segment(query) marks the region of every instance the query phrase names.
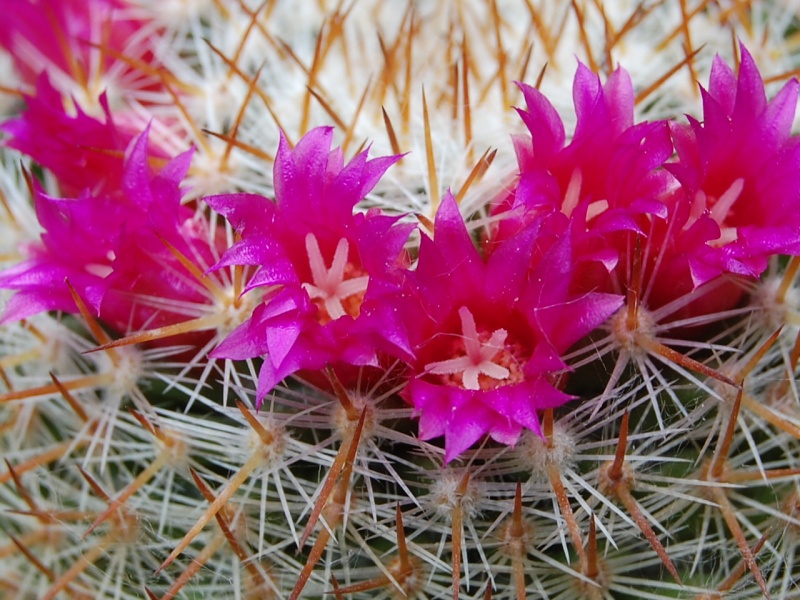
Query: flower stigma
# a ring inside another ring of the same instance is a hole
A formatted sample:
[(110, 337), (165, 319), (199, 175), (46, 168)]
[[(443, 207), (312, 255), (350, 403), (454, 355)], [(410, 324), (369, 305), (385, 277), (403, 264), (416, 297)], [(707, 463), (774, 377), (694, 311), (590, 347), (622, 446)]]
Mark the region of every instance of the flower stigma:
[(357, 319), (370, 277), (348, 262), (349, 244), (345, 238), (341, 238), (338, 242), (330, 268), (326, 268), (316, 236), (312, 233), (307, 233), (305, 241), (313, 283), (304, 283), (303, 287), (321, 311), (320, 319), (323, 325), (346, 315)]
[(425, 365), (425, 373), (453, 377), (444, 379), (449, 383), (474, 391), (492, 389), (505, 385), (522, 381), (523, 375), (518, 366), (518, 362), (513, 353), (508, 350), (505, 343), (509, 333), (504, 329), (497, 329), (490, 334), (478, 333), (474, 317), (468, 308), (462, 306), (458, 311), (461, 322), (462, 334), (454, 348), (455, 354), (462, 354), (449, 359), (429, 363)]

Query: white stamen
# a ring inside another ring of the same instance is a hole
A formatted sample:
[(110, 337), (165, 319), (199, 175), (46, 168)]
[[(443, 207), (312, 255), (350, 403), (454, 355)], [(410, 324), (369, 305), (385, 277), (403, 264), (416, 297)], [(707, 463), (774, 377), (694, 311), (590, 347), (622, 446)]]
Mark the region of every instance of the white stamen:
[(698, 190), (695, 194), (691, 201), (689, 215), (686, 222), (683, 226), (682, 230), (685, 231), (689, 229), (707, 210), (707, 196), (703, 190)]
[(474, 317), (466, 307), (460, 307), (459, 312), (466, 355), (450, 359), (430, 363), (425, 366), (425, 371), (430, 374), (449, 375), (462, 373), (462, 385), (467, 390), (480, 390), (479, 375), (483, 374), (493, 379), (500, 380), (508, 378), (510, 374), (509, 370), (502, 366), (492, 362), (493, 358), (504, 349), (504, 345), (508, 332), (504, 329), (495, 330), (487, 342), (483, 343), (479, 340)]
[(703, 190), (698, 190), (695, 194), (690, 209), (690, 223), (692, 224), (704, 214), (707, 209), (707, 196)]
[(727, 214), (732, 206), (739, 197), (744, 187), (744, 179), (738, 177), (718, 199), (714, 205), (710, 210), (710, 215), (717, 223), (721, 224)]
[(575, 169), (572, 173), (567, 189), (565, 193), (562, 208), (562, 212), (568, 217), (570, 217), (573, 211), (578, 204), (580, 197), (580, 191), (582, 183), (582, 175), (579, 169)]
[(89, 263), (84, 266), (85, 271), (93, 275), (97, 276), (101, 278), (105, 278), (113, 272), (113, 268), (109, 265), (100, 264), (96, 263)]
[(586, 220), (587, 222), (598, 216), (608, 210), (609, 204), (607, 200), (604, 199), (591, 202), (587, 208)]
[(712, 247), (721, 247), (734, 242), (738, 239), (738, 228), (734, 227), (722, 227), (721, 230), (720, 237), (715, 240), (708, 241), (708, 245)]
[(349, 250), (348, 241), (344, 238), (340, 239), (336, 248), (330, 269), (326, 268), (317, 239), (312, 233), (308, 233), (305, 241), (313, 282), (302, 285), (312, 300), (321, 300), (328, 315), (333, 320), (338, 319), (346, 314), (342, 301), (349, 297), (366, 291), (369, 279), (367, 275), (344, 280)]

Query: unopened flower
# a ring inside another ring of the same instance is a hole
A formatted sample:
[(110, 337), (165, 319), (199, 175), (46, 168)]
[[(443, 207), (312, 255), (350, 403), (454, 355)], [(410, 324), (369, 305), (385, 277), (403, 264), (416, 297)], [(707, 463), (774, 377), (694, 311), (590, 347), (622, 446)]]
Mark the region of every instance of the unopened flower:
[(486, 434), (502, 444), (515, 444), (524, 428), (541, 434), (538, 411), (559, 406), (573, 398), (554, 386), (554, 376), (568, 368), (560, 357), (569, 347), (600, 324), (623, 304), (621, 296), (593, 293), (576, 296), (570, 292), (574, 270), (570, 235), (562, 236), (548, 249), (537, 248), (548, 225), (544, 217), (531, 222), (520, 232), (499, 244), (487, 259), (482, 258), (475, 247), (453, 197), (448, 194), (437, 211), (433, 240), (423, 235), (417, 269), (409, 273), (403, 309), (415, 355), (411, 379), (403, 394), (420, 414), (419, 433), (423, 440), (445, 435), (446, 461), (452, 460)]
[(410, 355), (404, 332), (392, 308), (392, 299), (399, 294), (399, 276), (403, 247), (412, 228), (374, 209), (364, 213), (353, 210), (399, 156), (391, 156), (369, 160), (363, 151), (345, 165), (341, 149), (331, 150), (332, 128), (318, 128), (305, 135), (292, 150), (282, 137), (274, 167), (275, 201), (252, 194), (232, 194), (206, 199), (212, 208), (227, 217), (243, 239), (226, 252), (217, 266), (248, 265), (260, 267), (245, 289), (265, 288), (265, 302), (213, 352), (212, 356), (239, 359), (265, 355), (257, 386), (259, 400), (284, 378), (301, 369), (320, 369), (330, 363), (377, 367), (381, 351), (396, 355)]

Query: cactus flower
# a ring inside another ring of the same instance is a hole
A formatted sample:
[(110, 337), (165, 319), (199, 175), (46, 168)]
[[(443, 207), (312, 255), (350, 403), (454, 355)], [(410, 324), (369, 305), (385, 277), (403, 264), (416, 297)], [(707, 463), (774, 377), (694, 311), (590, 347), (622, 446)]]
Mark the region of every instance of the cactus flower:
[(472, 242), (453, 196), (447, 195), (437, 211), (433, 240), (423, 235), (417, 269), (408, 274), (404, 310), (415, 355), (411, 378), (404, 395), (420, 414), (419, 434), (423, 440), (445, 435), (446, 461), (452, 460), (486, 434), (501, 444), (515, 444), (524, 428), (540, 433), (539, 410), (557, 407), (573, 398), (554, 386), (554, 376), (568, 368), (560, 357), (573, 344), (603, 322), (623, 304), (620, 296), (596, 293), (574, 296), (570, 291), (574, 269), (570, 235), (562, 236), (543, 252), (541, 246), (548, 223), (541, 218), (531, 222), (522, 231), (499, 244), (485, 261)]
[[(800, 168), (800, 142), (790, 135), (798, 98), (798, 80), (789, 80), (772, 100), (767, 101), (763, 80), (750, 54), (743, 48), (738, 77), (720, 57), (714, 58), (708, 90), (702, 89), (703, 122), (688, 116), (688, 125), (673, 123), (671, 127), (678, 159), (666, 166), (682, 185), (677, 192), (684, 214), (675, 227), (675, 254), (666, 257), (661, 285), (656, 285), (653, 293), (673, 296), (678, 291), (686, 292), (711, 280), (723, 273), (757, 277), (766, 269), (769, 257), (778, 254), (800, 255), (800, 190), (796, 184), (797, 173)], [(675, 290), (675, 281), (684, 281), (683, 290)]]
[(492, 214), (497, 220), (486, 244), (490, 249), (539, 216), (558, 213), (574, 224), (569, 229), (573, 238), (573, 254), (579, 270), (574, 279), (578, 290), (624, 291), (627, 281), (623, 268), (632, 235), (649, 235), (653, 227), (665, 221), (669, 211), (662, 196), (675, 185), (673, 178), (661, 167), (673, 152), (667, 124), (662, 122), (633, 124), (634, 92), (629, 75), (621, 67), (612, 73), (605, 84), (583, 64), (579, 64), (574, 80), (573, 93), (577, 122), (572, 139), (567, 144), (564, 126), (554, 107), (540, 91), (525, 84), (519, 84), (528, 110), (517, 110), (531, 136), (515, 136), (514, 141), (519, 167), (519, 179), (514, 189), (492, 207)]
[(185, 307), (193, 302), (206, 303), (207, 299), (190, 273), (184, 268), (165, 242), (208, 268), (215, 261), (216, 251), (211, 246), (208, 223), (191, 209), (181, 205), (181, 184), (191, 161), (191, 150), (171, 160), (156, 174), (148, 167), (147, 130), (132, 142), (125, 160), (119, 189), (96, 194), (86, 191), (77, 198), (52, 198), (36, 187), (34, 200), (37, 215), (43, 230), (41, 241), (24, 249), (29, 258), (0, 274), (0, 288), (18, 290), (7, 305), (3, 321), (15, 321), (48, 309), (76, 313), (76, 306), (65, 283), (66, 278), (100, 318), (118, 332), (171, 324), (186, 318)]
[(265, 355), (257, 390), (259, 401), (283, 378), (301, 369), (318, 369), (335, 362), (357, 366), (378, 365), (380, 351), (402, 357), (410, 354), (404, 331), (391, 305), (398, 293), (404, 246), (412, 226), (399, 224), (397, 218), (384, 215), (377, 208), (364, 213), (353, 210), (400, 155), (367, 160), (366, 150), (344, 165), (342, 150), (331, 150), (332, 128), (319, 128), (307, 133), (293, 150), (282, 136), (274, 167), (275, 201), (254, 194), (229, 194), (206, 199), (210, 206), (228, 219), (243, 238), (225, 253), (217, 266), (248, 265), (259, 267), (245, 289), (265, 288), (265, 300), (246, 321), (214, 350), (213, 357), (242, 359)]
[[(49, 77), (43, 73), (36, 82), (36, 94), (25, 96), (27, 107), (22, 114), (3, 123), (0, 129), (11, 137), (4, 144), (27, 155), (54, 174), (58, 182), (62, 195), (76, 195), (87, 190), (94, 194), (110, 193), (119, 188), (124, 170), (123, 153), (137, 133), (129, 126), (119, 125), (112, 116), (105, 93), (98, 99), (103, 111), (103, 120), (87, 114), (78, 105), (72, 115), (65, 109), (63, 97), (53, 86)], [(151, 156), (165, 159), (168, 155), (150, 142), (147, 150)]]
[(503, 230), (516, 227), (540, 214), (558, 211), (571, 218), (576, 211), (585, 213), (581, 218), (594, 230), (636, 229), (635, 214), (654, 213), (664, 216), (663, 207), (655, 201), (669, 183), (669, 176), (657, 169), (671, 156), (672, 148), (665, 122), (633, 124), (634, 93), (629, 75), (621, 67), (612, 73), (605, 85), (601, 86), (599, 77), (580, 63), (574, 79), (573, 93), (577, 122), (574, 134), (567, 145), (563, 123), (550, 102), (536, 88), (519, 83), (528, 109), (518, 111), (531, 136), (513, 136), (520, 172), (518, 184), (513, 194), (494, 207), (493, 214), (512, 213), (499, 222), (499, 237), (505, 237)]

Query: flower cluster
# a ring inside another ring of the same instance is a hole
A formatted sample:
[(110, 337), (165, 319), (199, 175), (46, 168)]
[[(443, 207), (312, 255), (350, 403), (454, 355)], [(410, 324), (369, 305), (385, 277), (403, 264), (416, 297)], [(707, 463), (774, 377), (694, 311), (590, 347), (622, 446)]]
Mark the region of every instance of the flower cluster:
[[(283, 135), (274, 162), (274, 198), (242, 193), (217, 194), (201, 204), (181, 204), (193, 152), (176, 155), (148, 144), (148, 131), (118, 125), (105, 95), (94, 95), (88, 103), (102, 109), (96, 117), (67, 102), (51, 80), (73, 77), (90, 96), (89, 73), (131, 72), (131, 66), (112, 59), (121, 49), (97, 47), (117, 39), (116, 32), (94, 31), (90, 10), (66, 3), (43, 2), (55, 29), (49, 43), (32, 39), (38, 32), (0, 30), (0, 40), (16, 58), (21, 76), (30, 89), (26, 113), (3, 124), (8, 145), (30, 156), (54, 175), (64, 198), (55, 198), (33, 183), (35, 210), (45, 233), (23, 250), (28, 259), (0, 275), (0, 287), (18, 291), (3, 314), (8, 322), (43, 311), (77, 311), (67, 280), (100, 320), (121, 334), (178, 323), (194, 315), (188, 307), (210, 303), (198, 274), (242, 266), (249, 275), (243, 294), (261, 293), (253, 311), (210, 353), (210, 359), (262, 359), (256, 399), (259, 404), (284, 379), (332, 368), (342, 380), (391, 369), (401, 381), (401, 395), (419, 414), (421, 439), (444, 437), (448, 462), (487, 435), (500, 444), (515, 445), (524, 429), (540, 433), (540, 413), (574, 399), (565, 390), (566, 352), (620, 310), (632, 289), (650, 310), (666, 306), (721, 278), (759, 277), (771, 255), (800, 253), (800, 145), (789, 135), (799, 87), (793, 79), (768, 103), (760, 74), (744, 49), (738, 76), (720, 58), (714, 62), (709, 89), (703, 91), (703, 120), (635, 122), (633, 82), (621, 67), (604, 83), (583, 64), (578, 67), (573, 89), (577, 124), (569, 140), (556, 109), (538, 89), (519, 83), (527, 108), (518, 112), (530, 135), (512, 137), (520, 171), (511, 190), (489, 204), (489, 227), (477, 234), (449, 192), (439, 204), (431, 230), (408, 215), (388, 214), (378, 208), (362, 209), (362, 202), (401, 155), (369, 159), (367, 149), (346, 162), (343, 149), (333, 149), (333, 128), (309, 130), (293, 147)], [(742, 293), (736, 289), (701, 301), (683, 302), (683, 314), (731, 308)], [(137, 61), (146, 65), (152, 56), (146, 45), (156, 30), (136, 39)], [(226, 218), (237, 235), (229, 244), (223, 225), (215, 225), (205, 205)], [(24, 51), (27, 43), (42, 48), (41, 64), (33, 66)], [(100, 12), (118, 10), (117, 2), (96, 0)], [(81, 41), (74, 47), (57, 42), (76, 36)], [(130, 21), (106, 21), (130, 28)]]
[(536, 221), (502, 244), (485, 263), (472, 241), (454, 199), (448, 195), (438, 208), (432, 238), (423, 233), (414, 270), (410, 269), (404, 247), (412, 227), (375, 209), (354, 215), (354, 208), (398, 156), (367, 161), (365, 151), (343, 166), (341, 151), (331, 149), (332, 130), (317, 128), (304, 137), (292, 151), (283, 140), (275, 162), (276, 202), (253, 195), (229, 195), (206, 199), (211, 207), (229, 219), (243, 238), (223, 256), (219, 266), (235, 264), (260, 266), (248, 287), (267, 286), (271, 289), (253, 315), (213, 352), (216, 356), (237, 359), (265, 356), (257, 390), (260, 399), (289, 374), (336, 364), (378, 367), (395, 359), (408, 364), (406, 398), (421, 413), (420, 434), (423, 440), (445, 435), (448, 461), (487, 433), (502, 443), (515, 443), (523, 427), (539, 431), (537, 410), (561, 405), (570, 398), (547, 379), (566, 368), (559, 355), (605, 320), (621, 303), (621, 297), (600, 294), (570, 295), (571, 249), (568, 238), (534, 254), (542, 224)]
[(797, 11), (783, 0), (680, 3), (444, 0), (329, 2), (317, 0), (0, 0), (7, 13), (0, 29), (0, 450), (0, 595), (45, 598), (235, 597), (240, 598), (716, 598), (793, 597), (800, 581), (800, 148), (797, 126)]
[[(521, 174), (514, 192), (494, 204), (492, 212), (498, 219), (494, 236), (504, 238), (538, 215), (560, 212), (574, 222), (573, 233), (582, 264), (578, 282), (583, 288), (624, 292), (637, 282), (649, 307), (658, 309), (725, 275), (757, 278), (766, 269), (768, 257), (778, 254), (798, 255), (800, 236), (796, 174), (800, 159), (800, 149), (790, 132), (797, 102), (798, 81), (790, 80), (773, 100), (767, 103), (763, 81), (749, 53), (743, 48), (738, 78), (721, 58), (714, 61), (708, 90), (702, 89), (704, 115), (702, 122), (690, 117), (688, 126), (674, 121), (634, 123), (634, 93), (630, 79), (622, 68), (613, 73), (604, 86), (585, 66), (580, 65), (573, 84), (577, 126), (569, 144), (565, 144), (564, 126), (552, 106), (535, 88), (520, 84), (528, 109), (519, 113), (532, 136), (514, 138)], [(740, 293), (717, 294), (711, 301), (719, 311), (737, 304)], [(712, 310), (706, 303), (692, 305), (695, 311)]]

